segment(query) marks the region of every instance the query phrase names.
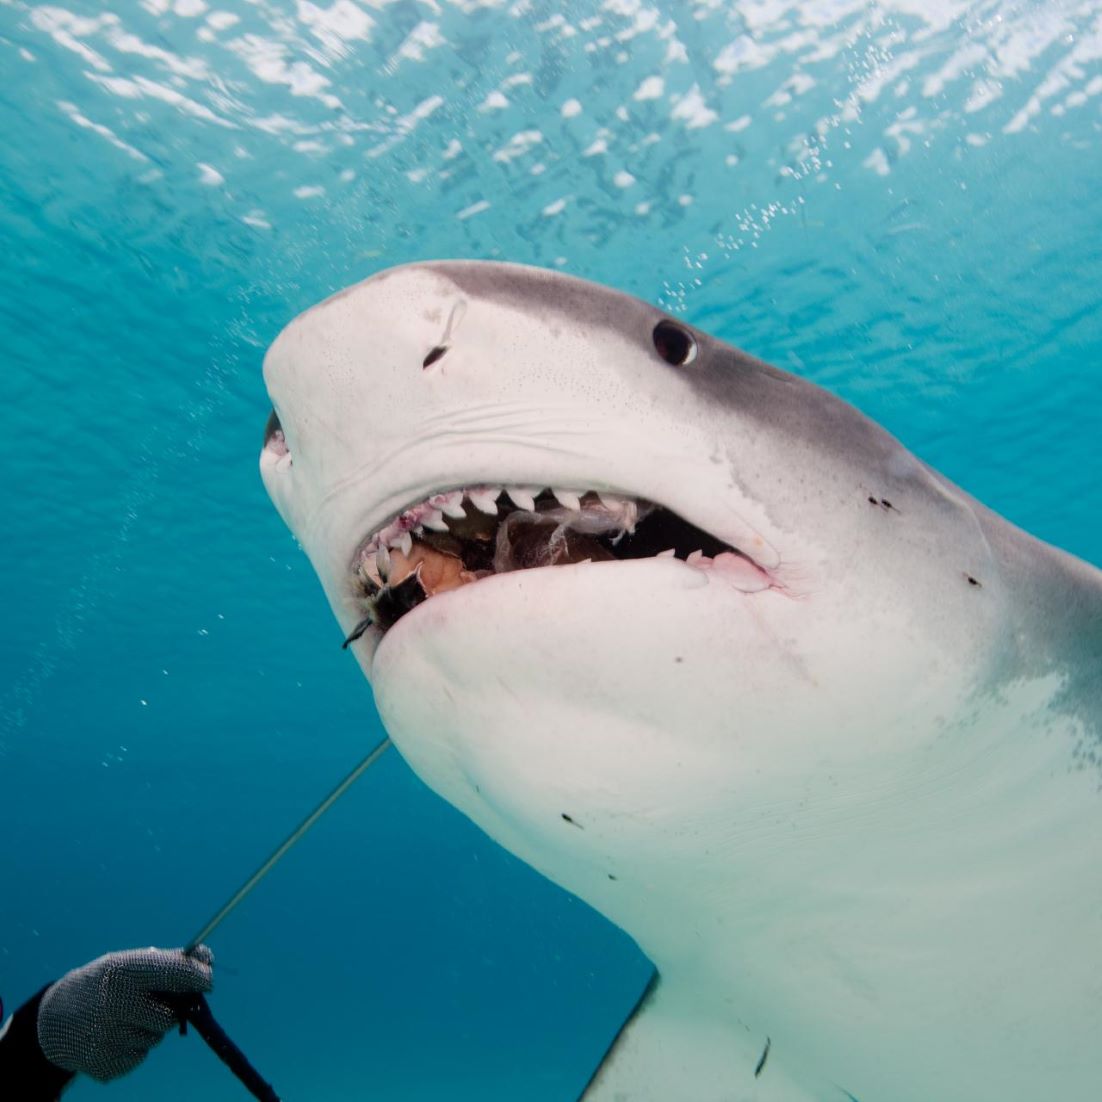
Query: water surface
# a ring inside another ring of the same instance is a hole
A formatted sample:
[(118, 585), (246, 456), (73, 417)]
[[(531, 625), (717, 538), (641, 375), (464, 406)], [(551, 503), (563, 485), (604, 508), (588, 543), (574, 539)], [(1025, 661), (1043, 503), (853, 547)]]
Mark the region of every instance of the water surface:
[[(0, 671), (0, 798), (7, 841), (0, 869), (0, 990), (10, 1003), (106, 948), (183, 942), (288, 828), (380, 736), (367, 688), (347, 655), (312, 572), (266, 501), (254, 467), (267, 407), (259, 372), (264, 347), (295, 312), (388, 264), (441, 256), (490, 257), (555, 267), (636, 293), (855, 402), (950, 477), (1035, 534), (1102, 563), (1099, 463), (1102, 244), (1102, 4), (933, 0), (498, 2), (491, 0), (157, 0), (44, 4), (0, 0), (0, 290), (3, 632)], [(647, 965), (624, 936), (492, 845), (389, 756), (218, 933), (217, 1014), (287, 1100), (573, 1100), (646, 978)], [(243, 1092), (194, 1038), (172, 1038), (112, 1098), (234, 1102)]]

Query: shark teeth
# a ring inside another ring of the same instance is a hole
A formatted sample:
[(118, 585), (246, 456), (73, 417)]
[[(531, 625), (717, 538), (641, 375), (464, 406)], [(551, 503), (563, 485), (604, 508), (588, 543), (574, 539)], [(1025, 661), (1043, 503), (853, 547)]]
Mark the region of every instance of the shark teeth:
[(430, 509), (421, 516), (421, 523), (427, 528), (437, 531), (448, 531), (449, 527), (444, 519), (441, 511), (434, 509)]
[(429, 499), (429, 504), (434, 506), (445, 516), (455, 519), (462, 519), (466, 515), (463, 505), (464, 494), (461, 490), (450, 493), (437, 495)]
[(566, 508), (576, 511), (580, 510), (581, 506), (581, 496), (573, 491), (559, 488), (553, 488), (551, 492), (556, 499)]
[[(448, 535), (461, 531), (478, 515), (499, 518), (514, 508), (530, 513), (540, 512), (556, 505), (573, 513), (600, 511), (621, 531), (612, 541), (617, 545), (625, 536), (634, 535), (640, 516), (640, 504), (635, 498), (605, 490), (581, 492), (563, 487), (542, 487), (530, 485), (482, 485), (469, 488), (434, 494), (420, 504), (407, 509), (373, 536), (363, 547), (361, 554), (366, 560), (380, 549), (396, 550), (408, 556), (415, 541), (432, 538), (433, 533)], [(704, 552), (696, 551), (687, 560), (695, 566), (701, 559)], [(378, 565), (379, 581), (385, 573), (385, 567)], [(665, 550), (660, 555), (672, 555), (674, 550)], [(373, 564), (368, 572), (374, 577), (376, 573)], [(644, 505), (644, 515), (652, 506)]]
[(381, 581), (385, 583), (390, 574), (391, 564), (389, 549), (385, 546), (380, 546), (376, 552), (375, 561), (378, 576)]
[(531, 512), (535, 510), (535, 499), (539, 491), (537, 487), (506, 487), (505, 492), (511, 501), (520, 509)]
[(564, 508), (576, 513), (598, 505), (626, 533), (634, 532), (639, 513), (636, 499), (606, 491), (581, 492), (561, 487), (543, 488), (531, 485), (500, 486), (485, 485), (434, 494), (421, 504), (405, 510), (392, 522), (374, 534), (365, 546), (363, 554), (374, 554), (379, 547), (397, 549), (408, 555), (412, 540), (423, 538), (427, 532), (449, 533), (454, 530), (449, 521), (464, 522), (470, 519), (472, 512), (496, 518), (513, 507), (529, 513), (538, 511), (537, 501), (547, 502), (552, 499)]
[(491, 516), (496, 516), (498, 512), (497, 501), (500, 492), (490, 488), (475, 490), (469, 490), (466, 495), (473, 505), (481, 512)]
[(604, 490), (585, 490), (527, 485), (481, 485), (434, 494), (399, 514), (362, 545), (352, 565), (357, 595), (375, 628), (384, 633), (400, 617), (427, 598), (493, 574), (543, 566), (574, 565), (653, 558), (674, 558), (714, 580), (746, 593), (779, 587), (773, 575), (745, 554), (667, 508), (647, 500)]

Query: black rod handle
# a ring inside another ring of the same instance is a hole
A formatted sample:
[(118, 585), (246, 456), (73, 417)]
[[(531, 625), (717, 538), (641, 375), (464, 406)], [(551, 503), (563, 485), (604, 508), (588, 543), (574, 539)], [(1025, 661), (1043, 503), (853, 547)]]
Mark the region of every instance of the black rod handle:
[(263, 1102), (281, 1102), (270, 1083), (265, 1081), (215, 1019), (203, 994), (194, 994), (165, 996), (176, 1009), (181, 1023), (181, 1033), (185, 1030), (187, 1022), (191, 1024), (211, 1049), (255, 1098)]

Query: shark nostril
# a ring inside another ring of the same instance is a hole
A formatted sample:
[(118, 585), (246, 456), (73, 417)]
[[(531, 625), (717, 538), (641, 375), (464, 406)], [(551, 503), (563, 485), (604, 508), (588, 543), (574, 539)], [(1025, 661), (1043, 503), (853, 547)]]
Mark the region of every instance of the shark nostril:
[(289, 453), (281, 423), (277, 414), (273, 408), (265, 427), (263, 447), (272, 451), (281, 456)]

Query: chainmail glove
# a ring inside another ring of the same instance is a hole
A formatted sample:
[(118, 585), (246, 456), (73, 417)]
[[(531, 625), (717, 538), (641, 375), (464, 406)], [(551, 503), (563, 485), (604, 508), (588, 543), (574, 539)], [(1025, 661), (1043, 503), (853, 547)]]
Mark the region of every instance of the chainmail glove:
[(164, 996), (211, 991), (213, 954), (202, 945), (189, 957), (180, 950), (141, 949), (110, 953), (66, 974), (46, 991), (40, 1004), (37, 1023), (38, 1040), (43, 1053), (51, 1063), (68, 1071), (82, 1073), (104, 1082), (131, 1071), (179, 1020)]

